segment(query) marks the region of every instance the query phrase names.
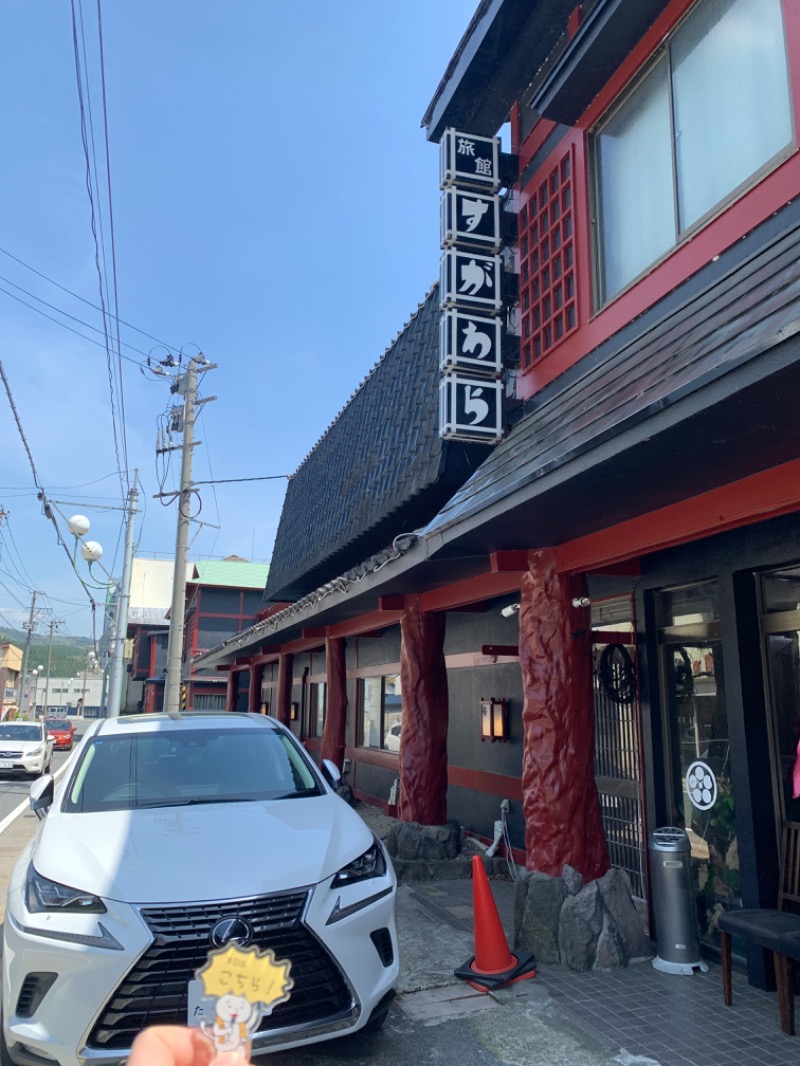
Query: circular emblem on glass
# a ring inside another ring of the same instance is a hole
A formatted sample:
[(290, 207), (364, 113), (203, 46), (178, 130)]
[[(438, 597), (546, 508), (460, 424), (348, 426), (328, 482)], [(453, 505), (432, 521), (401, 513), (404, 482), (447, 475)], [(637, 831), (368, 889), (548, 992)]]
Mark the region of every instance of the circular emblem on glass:
[(693, 805), (700, 810), (707, 810), (715, 805), (718, 794), (717, 781), (710, 767), (702, 761), (698, 760), (690, 765), (686, 773), (686, 790)]
[(254, 935), (254, 930), (249, 921), (237, 916), (220, 919), (213, 927), (210, 936), (211, 943), (216, 947), (222, 947), (228, 944), (236, 944), (242, 947), (246, 947), (252, 942)]

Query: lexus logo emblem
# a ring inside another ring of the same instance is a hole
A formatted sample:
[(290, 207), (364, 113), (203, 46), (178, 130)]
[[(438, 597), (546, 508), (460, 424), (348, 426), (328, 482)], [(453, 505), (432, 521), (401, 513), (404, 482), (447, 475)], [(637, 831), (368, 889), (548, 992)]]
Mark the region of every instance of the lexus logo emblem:
[(228, 944), (236, 944), (242, 947), (246, 947), (252, 942), (254, 935), (254, 930), (249, 921), (237, 916), (220, 919), (213, 927), (210, 936), (211, 943), (216, 947), (222, 947)]

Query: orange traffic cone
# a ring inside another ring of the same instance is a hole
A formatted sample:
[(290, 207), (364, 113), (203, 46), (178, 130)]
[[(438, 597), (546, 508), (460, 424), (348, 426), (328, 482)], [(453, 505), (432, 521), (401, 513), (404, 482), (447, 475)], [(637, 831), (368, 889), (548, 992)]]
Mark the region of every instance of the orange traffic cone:
[(455, 975), (466, 980), (479, 991), (494, 990), (526, 978), (535, 976), (535, 961), (532, 953), (512, 954), (509, 949), (481, 857), (474, 856), (472, 862), (475, 921), (475, 955), (454, 971)]

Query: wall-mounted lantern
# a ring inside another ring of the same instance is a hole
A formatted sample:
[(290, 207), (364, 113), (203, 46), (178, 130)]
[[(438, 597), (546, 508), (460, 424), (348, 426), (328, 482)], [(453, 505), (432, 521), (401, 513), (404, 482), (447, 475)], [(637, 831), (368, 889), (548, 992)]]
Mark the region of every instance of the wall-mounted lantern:
[(290, 707), (290, 721), (296, 721), (298, 717), (299, 709), (299, 702), (292, 701)]
[(492, 697), (481, 699), (481, 741), (489, 740), (493, 742), (497, 740), (505, 741), (509, 740), (508, 731), (508, 700), (499, 698)]

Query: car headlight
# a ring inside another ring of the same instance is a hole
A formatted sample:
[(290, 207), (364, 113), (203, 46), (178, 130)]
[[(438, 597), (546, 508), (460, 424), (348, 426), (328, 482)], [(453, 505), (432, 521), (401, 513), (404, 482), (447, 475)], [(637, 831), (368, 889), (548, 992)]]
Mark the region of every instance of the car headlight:
[(340, 887), (373, 878), (383, 876), (386, 872), (386, 863), (382, 847), (376, 839), (372, 846), (359, 857), (341, 869), (334, 877), (332, 883), (332, 888)]
[(39, 747), (28, 752), (28, 757), (34, 757), (38, 756), (42, 754), (43, 748)]
[(55, 912), (106, 913), (106, 907), (97, 896), (53, 881), (39, 875), (31, 863), (28, 868), (25, 889), (26, 906), (30, 913)]

